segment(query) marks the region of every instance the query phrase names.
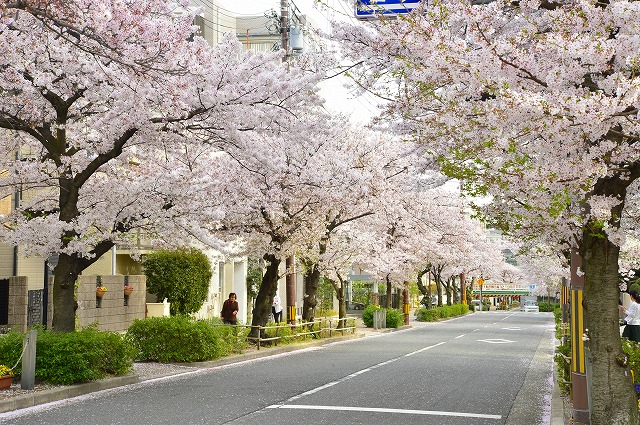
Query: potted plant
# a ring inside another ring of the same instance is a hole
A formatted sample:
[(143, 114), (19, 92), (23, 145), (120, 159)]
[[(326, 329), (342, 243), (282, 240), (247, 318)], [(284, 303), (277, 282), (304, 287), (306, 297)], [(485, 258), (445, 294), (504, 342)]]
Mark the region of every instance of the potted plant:
[(12, 369), (4, 365), (0, 365), (0, 390), (6, 389), (10, 387), (12, 382), (13, 374)]
[(107, 288), (103, 286), (99, 286), (97, 287), (96, 288), (96, 295), (99, 299), (100, 298), (104, 295), (107, 290)]
[(125, 296), (129, 296), (133, 291), (133, 286), (129, 285), (125, 285), (124, 288), (124, 294)]

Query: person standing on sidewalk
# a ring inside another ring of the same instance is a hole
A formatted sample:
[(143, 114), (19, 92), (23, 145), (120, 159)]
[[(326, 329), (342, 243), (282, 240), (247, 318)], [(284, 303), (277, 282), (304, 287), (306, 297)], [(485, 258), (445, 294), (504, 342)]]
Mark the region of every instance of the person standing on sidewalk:
[(237, 325), (237, 314), (239, 310), (238, 302), (236, 300), (236, 293), (229, 293), (229, 297), (223, 304), (221, 315), (224, 324)]
[(279, 323), (282, 319), (282, 312), (283, 308), (282, 307), (280, 298), (278, 294), (276, 294), (273, 299), (272, 306), (272, 312), (274, 319), (275, 323)]
[(620, 310), (625, 312), (626, 315), (625, 320), (627, 324), (621, 336), (627, 338), (630, 340), (640, 342), (640, 294), (636, 290), (632, 290), (629, 292), (631, 299), (631, 303), (628, 309), (623, 306), (619, 306)]

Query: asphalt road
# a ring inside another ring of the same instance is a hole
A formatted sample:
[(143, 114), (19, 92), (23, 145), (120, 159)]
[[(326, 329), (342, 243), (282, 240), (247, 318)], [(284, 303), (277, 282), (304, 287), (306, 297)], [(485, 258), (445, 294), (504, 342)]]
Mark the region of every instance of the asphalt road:
[(500, 425), (536, 425), (549, 423), (552, 378), (553, 316), (549, 313), (498, 312), (478, 313), (444, 322), (414, 325), (411, 329), (337, 343), (142, 383), (27, 409), (0, 416), (0, 423), (21, 425), (124, 424), (366, 424)]

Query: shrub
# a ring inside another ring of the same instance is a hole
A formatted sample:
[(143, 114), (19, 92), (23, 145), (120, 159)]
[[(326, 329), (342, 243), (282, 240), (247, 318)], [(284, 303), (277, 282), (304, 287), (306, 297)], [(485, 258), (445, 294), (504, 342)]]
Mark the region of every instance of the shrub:
[(386, 328), (397, 328), (404, 324), (404, 315), (402, 311), (398, 309), (386, 309)]
[[(36, 380), (52, 384), (59, 384), (66, 385), (90, 381), (102, 378), (110, 374), (115, 375), (122, 375), (130, 372), (135, 355), (135, 350), (122, 335), (114, 332), (105, 332), (97, 331), (94, 327), (75, 332), (61, 333), (51, 331), (39, 330), (36, 343)], [(21, 374), (21, 364), (18, 360), (22, 351), (22, 346), (24, 335), (15, 331), (9, 334), (0, 336), (0, 364), (12, 366), (18, 362), (13, 372), (16, 376)]]
[(142, 320), (138, 319), (133, 322), (127, 331), (127, 336), (138, 352), (137, 359), (144, 361), (173, 362), (193, 362), (210, 360), (224, 356), (234, 352), (240, 352), (246, 345), (245, 330), (228, 326), (213, 326), (220, 321), (207, 321), (195, 320), (186, 316), (151, 318)]
[(469, 310), (468, 306), (464, 304), (454, 304), (450, 306), (447, 305), (430, 309), (422, 308), (417, 309), (415, 313), (416, 319), (419, 321), (436, 321), (442, 318), (454, 317), (466, 314)]
[(330, 309), (318, 308), (316, 312), (316, 317), (331, 317), (338, 316), (338, 312), (336, 310)]
[(362, 314), (362, 320), (366, 327), (373, 327), (373, 319), (374, 311), (380, 309), (380, 306), (377, 306), (372, 304), (363, 309)]
[(196, 249), (176, 251), (157, 251), (146, 256), (143, 261), (144, 271), (147, 281), (147, 290), (156, 295), (159, 301), (165, 298), (170, 302), (171, 315), (189, 314), (198, 311), (202, 306), (206, 298), (212, 274), (210, 261), (202, 252)]
[(634, 341), (623, 339), (622, 344), (623, 352), (628, 355), (629, 361), (629, 368), (633, 371), (634, 383), (640, 383), (640, 344)]
[[(395, 309), (382, 309), (386, 311), (386, 328), (396, 328), (400, 326), (404, 323), (404, 315), (401, 310)], [(362, 312), (362, 319), (365, 326), (369, 327), (373, 327), (373, 321), (374, 311), (381, 309), (380, 306), (372, 305), (368, 305)]]
[(13, 367), (17, 363), (16, 367), (13, 371), (14, 375), (19, 375), (21, 371), (21, 362), (17, 362), (20, 358), (24, 336), (23, 334), (14, 331), (7, 334), (0, 334), (0, 363), (9, 367)]
[(36, 379), (48, 383), (65, 385), (90, 381), (99, 379), (109, 374), (122, 375), (130, 371), (135, 354), (135, 350), (122, 335), (114, 332), (104, 332), (98, 331), (93, 327), (75, 332), (61, 333), (50, 331), (42, 331), (38, 333), (36, 352)]
[(416, 320), (428, 322), (437, 321), (441, 317), (439, 312), (436, 308), (428, 309), (424, 308), (420, 308), (415, 311)]
[(275, 321), (267, 324), (264, 333), (263, 338), (273, 338), (278, 337), (278, 339), (276, 340), (261, 342), (261, 344), (267, 345), (276, 344), (284, 344), (292, 342), (295, 340), (295, 333), (300, 332), (305, 332), (307, 328), (300, 326), (296, 327), (295, 331), (289, 326), (285, 324), (276, 325)]
[(556, 363), (558, 374), (558, 382), (562, 395), (570, 395), (572, 387), (571, 382), (571, 374), (570, 363), (565, 360), (566, 357), (570, 357), (571, 353), (571, 348), (570, 343), (564, 345), (560, 345), (556, 348), (556, 352), (554, 359)]
[(560, 304), (555, 303), (551, 302), (550, 305), (550, 310), (549, 307), (549, 303), (545, 301), (543, 301), (538, 303), (540, 312), (554, 312), (556, 308), (559, 308)]

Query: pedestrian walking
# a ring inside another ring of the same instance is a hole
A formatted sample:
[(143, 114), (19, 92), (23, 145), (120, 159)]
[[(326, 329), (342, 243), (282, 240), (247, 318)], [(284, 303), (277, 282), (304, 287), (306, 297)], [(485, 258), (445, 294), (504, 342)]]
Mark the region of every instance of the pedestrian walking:
[(283, 307), (282, 309), (281, 301), (279, 295), (276, 294), (273, 299), (272, 304), (272, 312), (274, 319), (275, 323), (279, 323), (282, 319), (282, 313)]
[(640, 343), (640, 294), (636, 290), (632, 290), (629, 292), (631, 299), (631, 305), (627, 308), (623, 306), (619, 306), (620, 310), (625, 312), (626, 315), (625, 320), (627, 323), (621, 336)]
[(229, 298), (224, 302), (222, 307), (221, 316), (223, 323), (227, 324), (236, 325), (237, 321), (237, 314), (239, 310), (238, 302), (236, 300), (236, 293), (229, 293)]

